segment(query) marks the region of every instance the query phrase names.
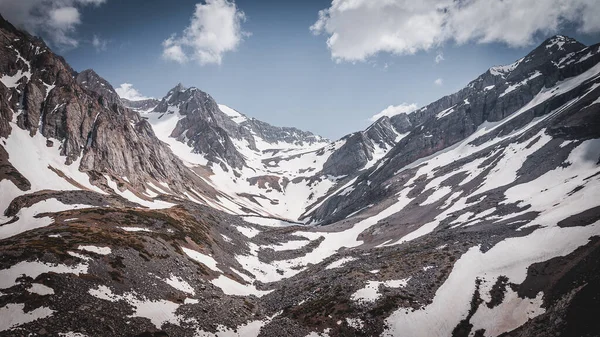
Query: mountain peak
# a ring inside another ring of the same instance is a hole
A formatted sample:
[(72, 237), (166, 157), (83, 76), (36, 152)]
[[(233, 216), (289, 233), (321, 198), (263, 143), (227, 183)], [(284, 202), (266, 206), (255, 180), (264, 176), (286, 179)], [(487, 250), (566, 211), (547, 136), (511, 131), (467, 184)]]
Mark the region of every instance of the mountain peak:
[(180, 82), (172, 89), (170, 90), (174, 92), (179, 92), (187, 90), (186, 89), (186, 87)]
[(99, 75), (92, 69), (86, 69), (76, 75), (76, 81), (81, 87), (94, 92), (105, 97), (108, 104), (112, 104), (120, 102), (120, 99), (118, 95), (111, 84)]
[(569, 37), (564, 35), (554, 35), (543, 42), (539, 47), (545, 47), (545, 49), (554, 50), (554, 49), (559, 50), (564, 50), (565, 46), (572, 45), (577, 45), (584, 46), (580, 42), (575, 39)]

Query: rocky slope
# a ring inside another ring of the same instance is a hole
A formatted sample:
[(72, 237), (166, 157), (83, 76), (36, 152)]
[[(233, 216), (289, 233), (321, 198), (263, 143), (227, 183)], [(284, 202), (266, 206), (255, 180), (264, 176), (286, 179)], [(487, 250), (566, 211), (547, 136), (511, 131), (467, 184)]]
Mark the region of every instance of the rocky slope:
[(186, 88), (179, 84), (169, 92), (152, 111), (136, 108), (151, 124), (160, 139), (170, 145), (172, 150), (190, 166), (209, 173), (204, 177), (215, 189), (226, 192), (231, 199), (244, 203), (244, 208), (226, 207), (222, 209), (238, 214), (248, 214), (248, 209), (257, 214), (277, 217), (290, 221), (296, 221), (316, 203), (326, 197), (329, 192), (355, 178), (358, 174), (372, 166), (412, 129), (412, 124), (406, 114), (382, 118), (363, 131), (351, 134), (335, 142), (331, 142), (312, 133), (288, 127), (277, 127), (247, 116), (227, 106), (218, 103), (209, 95), (196, 88)]
[[(274, 127), (219, 104), (198, 89), (177, 86), (149, 113), (150, 104), (118, 100), (111, 85), (91, 70), (78, 74), (41, 42), (0, 19), (0, 207), (0, 336), (533, 336), (595, 336), (600, 330), (594, 311), (598, 306), (600, 251), (600, 46), (586, 47), (564, 36), (554, 37), (511, 66), (493, 67), (462, 90), (411, 113), (382, 118), (365, 130), (332, 142), (295, 129)], [(300, 225), (283, 219), (317, 223), (321, 226)]]
[(158, 100), (153, 98), (141, 100), (132, 101), (124, 98), (120, 98), (121, 102), (125, 107), (142, 112), (146, 112), (151, 111), (161, 102)]

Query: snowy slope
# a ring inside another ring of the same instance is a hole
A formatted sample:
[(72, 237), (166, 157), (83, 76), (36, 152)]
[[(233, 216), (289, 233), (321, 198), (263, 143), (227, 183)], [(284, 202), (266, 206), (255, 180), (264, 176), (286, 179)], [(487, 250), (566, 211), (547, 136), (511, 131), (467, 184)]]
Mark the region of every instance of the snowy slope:
[[(382, 118), (366, 129), (331, 142), (298, 129), (273, 127), (216, 102), (200, 90), (177, 85), (153, 110), (136, 113), (118, 104), (112, 109), (96, 104), (111, 87), (87, 70), (83, 87), (70, 77), (37, 83), (41, 73), (30, 60), (48, 49), (0, 47), (18, 69), (0, 62), (0, 162), (0, 204), (4, 213), (0, 219), (0, 336), (48, 334), (61, 336), (132, 335), (217, 336), (498, 336), (506, 333), (512, 336), (592, 335), (598, 331), (595, 317), (587, 317), (598, 306), (600, 239), (600, 46), (586, 47), (573, 40), (558, 35), (513, 64), (491, 68), (460, 91), (409, 114)], [(54, 123), (46, 117), (57, 111), (23, 110), (15, 95), (53, 107), (69, 122), (69, 137), (47, 133)], [(60, 106), (61, 95), (71, 92), (99, 111), (73, 123), (79, 114)], [(100, 147), (103, 141), (125, 135), (130, 138)], [(15, 33), (4, 24), (1, 39)], [(70, 144), (77, 137), (86, 142)]]

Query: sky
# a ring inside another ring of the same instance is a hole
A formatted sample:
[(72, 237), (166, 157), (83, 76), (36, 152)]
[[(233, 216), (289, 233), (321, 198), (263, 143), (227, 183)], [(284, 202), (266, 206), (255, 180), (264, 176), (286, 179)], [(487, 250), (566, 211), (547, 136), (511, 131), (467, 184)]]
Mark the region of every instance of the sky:
[(333, 0), (280, 1), (232, 0), (126, 0), (0, 0), (0, 13), (15, 25), (41, 37), (77, 71), (91, 68), (111, 83), (124, 96), (161, 98), (179, 82), (188, 87), (194, 86), (210, 94), (218, 103), (225, 104), (245, 114), (278, 126), (293, 126), (333, 139), (365, 128), (378, 116), (410, 111), (459, 90), (491, 66), (511, 63), (525, 55), (548, 37), (559, 34), (571, 36), (588, 45), (600, 42), (600, 5), (597, 0), (459, 0)]

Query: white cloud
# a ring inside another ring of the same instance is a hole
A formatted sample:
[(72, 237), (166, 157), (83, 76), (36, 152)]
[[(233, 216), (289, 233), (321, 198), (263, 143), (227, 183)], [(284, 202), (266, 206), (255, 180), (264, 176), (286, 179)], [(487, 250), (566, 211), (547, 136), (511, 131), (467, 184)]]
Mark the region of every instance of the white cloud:
[(119, 97), (127, 99), (133, 101), (143, 100), (153, 98), (151, 97), (147, 97), (141, 94), (139, 91), (134, 88), (132, 84), (128, 83), (123, 83), (117, 88), (115, 88), (116, 93), (120, 96)]
[(434, 82), (435, 85), (439, 86), (443, 85), (443, 79), (441, 78), (437, 78)]
[(79, 42), (74, 36), (77, 27), (81, 22), (80, 8), (87, 6), (97, 6), (106, 2), (106, 0), (55, 0), (51, 1), (45, 0), (0, 0), (0, 12), (4, 18), (19, 28), (26, 30), (32, 34), (44, 37), (49, 44), (62, 48), (70, 48), (77, 47)]
[(191, 59), (195, 60), (202, 65), (209, 64), (221, 64), (224, 52), (235, 50), (245, 36), (250, 35), (241, 29), (241, 24), (245, 19), (245, 14), (237, 8), (233, 1), (225, 0), (206, 0), (206, 3), (198, 3), (189, 26), (183, 32), (182, 37), (172, 36), (163, 42), (163, 58), (181, 63), (186, 62)]
[(438, 52), (435, 58), (435, 63), (438, 64), (443, 61), (445, 60), (445, 59), (442, 52)]
[(174, 61), (179, 63), (183, 63), (187, 62), (188, 58), (184, 52), (181, 45), (177, 42), (174, 36), (173, 36), (163, 42), (163, 58)]
[(92, 40), (92, 44), (94, 48), (95, 48), (97, 52), (104, 51), (107, 49), (108, 40), (103, 39), (96, 35), (94, 35)]
[(384, 116), (388, 116), (389, 117), (400, 114), (401, 113), (409, 113), (414, 111), (418, 108), (417, 104), (413, 103), (409, 104), (407, 103), (403, 103), (395, 106), (391, 105), (386, 108), (379, 113), (372, 116), (369, 120), (374, 122), (375, 121)]
[(310, 28), (313, 33), (328, 35), (327, 44), (335, 61), (362, 61), (380, 52), (387, 52), (400, 55), (413, 54), (421, 50), (428, 50), (449, 41), (453, 41), (459, 44), (471, 42), (483, 43), (498, 42), (514, 47), (531, 45), (538, 34), (548, 35), (557, 32), (562, 25), (570, 23), (576, 26), (581, 32), (592, 33), (600, 31), (600, 7), (597, 0), (545, 0), (541, 1), (521, 0), (464, 0), (460, 1), (448, 0), (333, 0), (330, 7), (319, 12), (319, 18)]

